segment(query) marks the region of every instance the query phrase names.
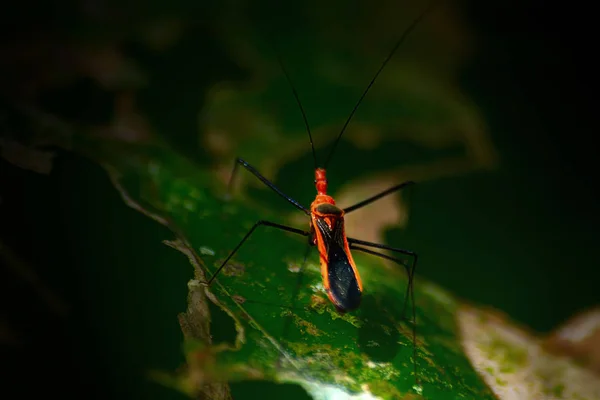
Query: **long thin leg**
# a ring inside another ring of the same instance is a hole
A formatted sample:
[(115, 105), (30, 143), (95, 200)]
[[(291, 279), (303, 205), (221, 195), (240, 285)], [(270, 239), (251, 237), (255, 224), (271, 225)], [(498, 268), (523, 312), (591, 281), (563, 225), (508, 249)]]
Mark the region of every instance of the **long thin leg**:
[[(361, 240), (353, 238), (346, 238), (350, 246), (355, 245), (359, 245), (381, 249), (390, 251), (406, 255), (412, 258), (412, 264), (409, 270), (406, 264), (402, 264), (405, 268), (409, 277), (409, 283), (412, 294), (412, 283), (418, 260), (418, 255), (414, 252), (409, 250), (398, 248), (393, 247), (381, 244)], [(388, 255), (383, 258), (389, 257)]]
[(408, 181), (403, 183), (396, 185), (380, 193), (358, 203), (352, 206), (345, 208), (343, 212), (348, 213), (354, 211), (363, 207), (390, 194), (398, 191), (402, 189), (407, 186), (415, 184), (416, 183), (412, 181)]
[(414, 297), (413, 284), (412, 286), (417, 257), (416, 259), (416, 254), (410, 269), (403, 260), (396, 258), (362, 247), (352, 244), (348, 244), (351, 249), (363, 252), (389, 260), (401, 265), (406, 269), (408, 276), (408, 283), (403, 306), (402, 316), (404, 317), (406, 310), (406, 305), (408, 301), (409, 292), (412, 309), (412, 327), (413, 345), (414, 373), (417, 383), (421, 382), (417, 373), (417, 363), (416, 340), (416, 313)]
[(210, 285), (228, 262), (250, 236), (258, 226), (268, 226), (272, 227), (289, 232), (309, 237), (310, 233), (302, 230), (271, 222), (262, 220), (257, 222), (253, 226), (220, 266), (208, 281), (205, 285)]
[(417, 261), (418, 255), (414, 251), (398, 248), (392, 247), (387, 245), (376, 243), (365, 241), (354, 238), (347, 238), (348, 243), (351, 244), (359, 245), (376, 248), (390, 251), (406, 255), (412, 257), (414, 261), (415, 266)]
[(231, 192), (232, 184), (235, 177), (237, 173), (238, 166), (241, 165), (250, 172), (267, 186), (275, 192), (297, 208), (304, 212), (305, 214), (310, 215), (310, 211), (295, 200), (290, 197), (284, 193), (271, 182), (267, 179), (252, 166), (244, 160), (240, 158), (237, 158), (234, 163), (234, 167), (232, 173), (228, 186), (228, 196)]
[(409, 282), (408, 281), (409, 289), (405, 295), (405, 300), (403, 309), (402, 313), (404, 316), (406, 309), (406, 305), (408, 298), (409, 291), (412, 294), (412, 284), (414, 276), (414, 271), (416, 264), (416, 258), (413, 258), (412, 266), (408, 266), (404, 260), (398, 259), (387, 255), (382, 253), (376, 252), (372, 250), (360, 247), (353, 243), (349, 243), (350, 249), (354, 249), (386, 259), (397, 263), (405, 268)]

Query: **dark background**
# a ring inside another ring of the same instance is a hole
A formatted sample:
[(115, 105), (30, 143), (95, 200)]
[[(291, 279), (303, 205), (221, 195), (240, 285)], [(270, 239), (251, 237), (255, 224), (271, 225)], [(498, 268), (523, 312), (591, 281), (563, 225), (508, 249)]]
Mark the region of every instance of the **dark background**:
[[(466, 14), (481, 43), (474, 57), (462, 74), (462, 87), (483, 110), (502, 162), (498, 171), (442, 180), (419, 189), (417, 203), (430, 214), (404, 231), (390, 230), (386, 235), (386, 242), (402, 242), (406, 248), (420, 249), (419, 241), (424, 238), (436, 244), (436, 251), (426, 255), (419, 274), (470, 300), (497, 307), (538, 332), (547, 332), (579, 310), (598, 303), (598, 256), (593, 239), (599, 221), (595, 140), (598, 131), (593, 106), (597, 88), (597, 70), (592, 32), (592, 11), (575, 4), (560, 6), (532, 2), (465, 3)], [(14, 269), (1, 268), (3, 361), (9, 365), (6, 390), (16, 383), (21, 398), (42, 394), (59, 394), (64, 398), (174, 398), (180, 395), (148, 381), (144, 372), (151, 368), (173, 370), (183, 362), (180, 330), (175, 316), (185, 308), (186, 285), (192, 273), (184, 256), (158, 243), (171, 235), (166, 229), (124, 205), (101, 168), (76, 155), (60, 152), (51, 175), (40, 175), (0, 161), (0, 226), (3, 243), (34, 270), (39, 279), (68, 305), (67, 315), (36, 291), (33, 284)], [(82, 123), (102, 123), (109, 118), (111, 93), (104, 92), (87, 80), (67, 86), (64, 92), (48, 92), (40, 102), (45, 109)], [(59, 7), (20, 3), (3, 15), (3, 48), (8, 48), (14, 35), (27, 35), (28, 30), (65, 30), (80, 26), (77, 14), (68, 2)], [(195, 46), (190, 38), (185, 51), (161, 57), (145, 54), (132, 46), (130, 53), (154, 68), (158, 78), (169, 64), (185, 71), (202, 68), (205, 79), (192, 88), (200, 91), (216, 79), (243, 79), (245, 73), (230, 62), (216, 39), (208, 57), (212, 63), (186, 62), (186, 52)], [(201, 105), (196, 94), (180, 82), (165, 86), (164, 97), (173, 94), (175, 111), (166, 114), (149, 96), (144, 109), (167, 128), (171, 118), (189, 122), (167, 138), (180, 149), (194, 148), (196, 141), (195, 113)], [(3, 78), (3, 103), (7, 108), (20, 97), (10, 84), (13, 71), (6, 69)], [(265, 389), (259, 384), (242, 384), (232, 387), (235, 392)], [(167, 274), (152, 270), (158, 259), (162, 265), (172, 265)], [(173, 3), (169, 12), (187, 10), (185, 3)], [(145, 12), (163, 12), (158, 5), (147, 4)], [(195, 34), (212, 44), (201, 29)], [(132, 4), (126, 13), (143, 6)]]

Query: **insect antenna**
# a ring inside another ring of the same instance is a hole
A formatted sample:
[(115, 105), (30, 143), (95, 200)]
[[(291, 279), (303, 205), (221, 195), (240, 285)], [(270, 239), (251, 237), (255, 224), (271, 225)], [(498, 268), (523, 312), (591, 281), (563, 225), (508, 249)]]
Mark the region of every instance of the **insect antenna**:
[(311, 131), (310, 126), (308, 122), (307, 116), (296, 89), (288, 73), (284, 63), (282, 59), (281, 54), (276, 45), (274, 41), (270, 41), (276, 55), (278, 63), (290, 87), (301, 112), (304, 123), (308, 134), (312, 152), (314, 163), (314, 168), (317, 170), (318, 164)]
[(331, 159), (337, 145), (358, 108), (378, 77), (397, 50), (404, 42), (408, 36), (433, 8), (436, 2), (435, 0), (429, 3), (429, 4), (421, 14), (416, 18), (412, 22), (405, 30), (395, 44), (369, 83), (350, 113), (335, 141), (322, 167), (326, 169), (328, 164)]

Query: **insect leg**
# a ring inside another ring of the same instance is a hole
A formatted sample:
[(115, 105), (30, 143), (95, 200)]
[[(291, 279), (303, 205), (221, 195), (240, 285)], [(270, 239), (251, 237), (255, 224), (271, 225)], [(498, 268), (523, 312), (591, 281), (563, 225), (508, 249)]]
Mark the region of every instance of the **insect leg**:
[(205, 285), (210, 285), (221, 271), (227, 263), (235, 254), (244, 243), (250, 236), (258, 226), (268, 226), (276, 228), (285, 231), (309, 237), (310, 233), (302, 230), (271, 222), (262, 220), (257, 222), (253, 226), (220, 266), (208, 281)]
[[(364, 241), (357, 239), (351, 238), (347, 238), (348, 242), (351, 248), (356, 248), (356, 246), (352, 247), (354, 245), (358, 245), (377, 248), (394, 252), (405, 255), (411, 257), (412, 261), (410, 268), (404, 263), (401, 263), (405, 268), (407, 272), (409, 281), (409, 287), (412, 298), (414, 308), (414, 297), (412, 289), (414, 274), (417, 265), (418, 257), (417, 253), (412, 251), (393, 247), (381, 244)], [(384, 258), (390, 257), (380, 253), (374, 255), (378, 255)], [(389, 259), (393, 261), (396, 259)], [(406, 301), (404, 306), (406, 308)], [(403, 313), (404, 315), (405, 310), (404, 308)]]
[(229, 181), (228, 188), (228, 198), (231, 192), (233, 181), (237, 173), (239, 165), (243, 166), (247, 170), (271, 189), (286, 200), (297, 208), (305, 213), (305, 214), (310, 215), (310, 211), (295, 200), (289, 196), (284, 193), (265, 177), (252, 166), (244, 160), (240, 158), (236, 158), (233, 169), (231, 177)]
[(405, 187), (415, 184), (416, 183), (412, 181), (408, 181), (394, 186), (380, 193), (358, 203), (352, 206), (345, 208), (343, 212), (348, 213), (361, 208), (392, 193), (399, 191)]
[(396, 258), (362, 247), (356, 245), (352, 243), (349, 243), (350, 249), (356, 250), (392, 261), (404, 267), (407, 271), (409, 283), (408, 284), (403, 307), (402, 315), (404, 318), (409, 292), (412, 309), (412, 325), (413, 347), (414, 369), (415, 378), (416, 378), (418, 384), (419, 380), (417, 373), (417, 366), (416, 338), (416, 314), (413, 289), (412, 284), (415, 266), (416, 268), (417, 254), (410, 252), (405, 252), (402, 250), (403, 254), (411, 253), (414, 254), (413, 262), (410, 268), (406, 264), (404, 260)]

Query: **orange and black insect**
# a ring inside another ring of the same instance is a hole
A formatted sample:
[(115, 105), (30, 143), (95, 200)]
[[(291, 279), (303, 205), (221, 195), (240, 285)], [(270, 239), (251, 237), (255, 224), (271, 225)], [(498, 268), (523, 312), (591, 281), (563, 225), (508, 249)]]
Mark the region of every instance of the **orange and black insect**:
[[(346, 237), (344, 222), (345, 215), (365, 206), (415, 183), (411, 181), (398, 184), (382, 192), (349, 207), (339, 208), (332, 197), (327, 194), (326, 168), (338, 143), (359, 106), (379, 75), (409, 34), (432, 8), (433, 2), (402, 34), (370, 82), (354, 107), (338, 135), (326, 160), (322, 167), (318, 167), (312, 136), (306, 115), (297, 93), (278, 53), (277, 57), (282, 70), (291, 88), (302, 115), (310, 141), (315, 167), (315, 185), (317, 194), (309, 209), (283, 192), (242, 158), (236, 158), (229, 186), (229, 190), (240, 165), (242, 166), (280, 196), (310, 217), (310, 230), (304, 230), (264, 220), (256, 222), (208, 281), (207, 285), (211, 284), (232, 257), (259, 226), (267, 226), (308, 237), (310, 245), (318, 247), (323, 285), (330, 300), (338, 311), (342, 313), (353, 311), (358, 308), (361, 302), (363, 287), (358, 270), (352, 256), (351, 250), (367, 253), (390, 260), (406, 268), (409, 280), (404, 303), (403, 316), (410, 292), (412, 306), (413, 322), (413, 345), (416, 338), (415, 313), (412, 285), (413, 277), (418, 257), (413, 251)], [(372, 249), (382, 249), (410, 257), (412, 261), (410, 266), (400, 259), (378, 252)], [(414, 346), (415, 374), (416, 376), (416, 348)]]

